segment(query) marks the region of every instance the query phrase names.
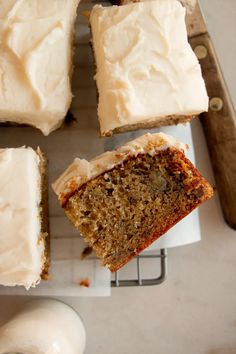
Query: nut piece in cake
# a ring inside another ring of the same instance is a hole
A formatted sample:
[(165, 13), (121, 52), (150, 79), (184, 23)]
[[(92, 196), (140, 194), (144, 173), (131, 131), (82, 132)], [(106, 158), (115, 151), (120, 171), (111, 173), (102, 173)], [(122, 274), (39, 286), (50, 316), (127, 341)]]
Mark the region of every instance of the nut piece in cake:
[(102, 263), (112, 271), (116, 271), (125, 264), (133, 257), (143, 250), (194, 209), (213, 195), (213, 190), (209, 184), (185, 156), (186, 146), (173, 138), (162, 133), (152, 134), (147, 134), (138, 138), (111, 152), (107, 152), (90, 161), (76, 159), (53, 185), (54, 190), (68, 217), (73, 223), (88, 244), (102, 260)]
[(98, 104), (98, 113), (101, 135), (110, 135), (117, 132), (170, 125), (189, 121), (196, 115), (208, 109), (208, 97), (198, 61), (188, 42), (185, 21), (185, 9), (178, 0), (156, 0), (129, 4), (121, 6), (104, 7), (100, 5), (94, 5), (90, 17), (93, 50), (97, 69), (96, 78), (99, 99)]
[(46, 166), (46, 160), (39, 148), (37, 152), (30, 148), (20, 147), (22, 148), (12, 148), (0, 149), (0, 285), (11, 286), (19, 285), (23, 286), (27, 289), (39, 283), (41, 278), (47, 279), (49, 263), (49, 253), (47, 189)]
[(70, 84), (70, 78), (72, 70), (72, 45), (76, 12), (79, 0), (52, 0), (48, 1), (36, 0), (29, 1), (25, 0), (0, 1), (0, 123), (14, 123), (31, 125), (39, 129), (46, 135), (60, 126), (67, 112), (71, 102), (72, 96)]

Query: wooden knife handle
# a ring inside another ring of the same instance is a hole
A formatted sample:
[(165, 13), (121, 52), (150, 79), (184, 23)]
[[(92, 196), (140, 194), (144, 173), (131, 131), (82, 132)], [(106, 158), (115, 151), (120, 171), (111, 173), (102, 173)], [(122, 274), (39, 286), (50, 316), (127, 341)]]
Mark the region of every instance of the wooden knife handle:
[(191, 46), (197, 55), (200, 62), (210, 101), (209, 106), (209, 111), (200, 115), (200, 119), (203, 126), (215, 177), (217, 190), (218, 190), (224, 217), (229, 226), (236, 230), (236, 117), (234, 108), (219, 65), (215, 51), (210, 38), (208, 34), (204, 34), (189, 39)]

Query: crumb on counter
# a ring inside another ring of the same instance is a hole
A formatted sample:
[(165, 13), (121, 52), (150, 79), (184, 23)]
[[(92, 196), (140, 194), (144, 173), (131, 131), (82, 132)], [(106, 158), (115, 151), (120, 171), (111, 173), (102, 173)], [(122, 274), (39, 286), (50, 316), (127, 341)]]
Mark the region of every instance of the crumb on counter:
[(89, 278), (86, 278), (82, 279), (79, 283), (79, 285), (86, 288), (90, 287), (90, 282)]
[(88, 247), (85, 247), (80, 256), (80, 259), (83, 260), (92, 253), (92, 247), (86, 246)]
[(84, 11), (82, 12), (83, 16), (87, 18), (91, 17), (90, 16), (91, 11), (87, 11), (89, 10), (85, 11), (87, 10)]
[(49, 274), (44, 274), (44, 272), (41, 276), (43, 280), (47, 281), (51, 281), (55, 279), (54, 278), (53, 276)]

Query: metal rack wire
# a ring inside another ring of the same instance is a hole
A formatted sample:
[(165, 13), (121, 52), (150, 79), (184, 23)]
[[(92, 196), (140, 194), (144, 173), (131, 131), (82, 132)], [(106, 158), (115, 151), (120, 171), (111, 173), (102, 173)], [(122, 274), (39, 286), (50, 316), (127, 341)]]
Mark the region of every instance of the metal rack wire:
[[(159, 251), (155, 251), (158, 253), (152, 254), (141, 254), (135, 257), (136, 259), (136, 276), (131, 279), (121, 279), (122, 269), (115, 273), (114, 278), (111, 282), (111, 287), (120, 287), (143, 286), (148, 286), (161, 284), (166, 279), (167, 273), (167, 249), (162, 249)], [(152, 278), (146, 277), (142, 277), (142, 264), (141, 266), (143, 260), (148, 260), (148, 259), (152, 261), (157, 260), (156, 268), (158, 273), (156, 277)]]

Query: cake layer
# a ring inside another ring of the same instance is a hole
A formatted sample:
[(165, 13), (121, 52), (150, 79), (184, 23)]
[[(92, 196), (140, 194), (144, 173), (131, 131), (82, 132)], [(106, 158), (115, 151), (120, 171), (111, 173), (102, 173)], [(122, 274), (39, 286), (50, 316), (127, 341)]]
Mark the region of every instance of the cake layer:
[(185, 145), (164, 134), (147, 134), (127, 144), (113, 152), (108, 152), (89, 162), (85, 160), (76, 160), (53, 185), (61, 203), (68, 217), (73, 223), (88, 244), (102, 260), (102, 264), (106, 266), (112, 271), (116, 271), (187, 215), (200, 204), (212, 196), (213, 191), (210, 185), (184, 155)]
[(0, 122), (12, 122), (22, 124), (27, 124), (37, 127), (46, 135), (60, 126), (67, 112), (71, 102), (72, 96), (70, 85), (70, 77), (72, 70), (72, 44), (76, 11), (79, 0), (52, 0), (48, 1), (36, 0), (13, 0), (0, 2)]
[(108, 135), (115, 132), (139, 128), (173, 124), (190, 120), (192, 116), (208, 110), (208, 97), (198, 61), (188, 42), (185, 21), (185, 10), (178, 0), (155, 0), (118, 6), (104, 7), (99, 5), (94, 6), (90, 16), (93, 48), (97, 67), (96, 80), (99, 94), (98, 113), (102, 135)]
[[(46, 231), (45, 227), (46, 219), (42, 219), (42, 189), (46, 187), (42, 185), (42, 167), (42, 158), (32, 148), (16, 148), (0, 149), (0, 284), (9, 286), (22, 285), (28, 288), (37, 284), (41, 278), (41, 274), (48, 268), (45, 243), (46, 234), (41, 231)], [(44, 225), (41, 224), (44, 220)]]
[(159, 150), (164, 150), (170, 147), (175, 147), (180, 150), (185, 151), (187, 147), (186, 145), (176, 140), (171, 136), (161, 133), (152, 134), (148, 133), (131, 141), (113, 151), (109, 151), (96, 157), (89, 162), (87, 160), (76, 158), (73, 162), (58, 179), (53, 185), (54, 191), (58, 195), (60, 203), (64, 205), (69, 197), (82, 185), (99, 175), (111, 169), (116, 165), (120, 164), (128, 158), (137, 156), (139, 154), (147, 153), (151, 155), (155, 154)]

